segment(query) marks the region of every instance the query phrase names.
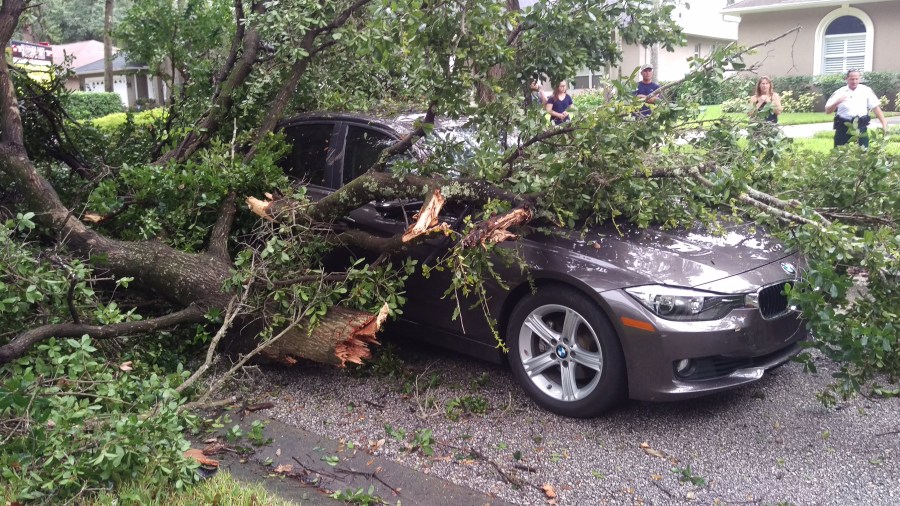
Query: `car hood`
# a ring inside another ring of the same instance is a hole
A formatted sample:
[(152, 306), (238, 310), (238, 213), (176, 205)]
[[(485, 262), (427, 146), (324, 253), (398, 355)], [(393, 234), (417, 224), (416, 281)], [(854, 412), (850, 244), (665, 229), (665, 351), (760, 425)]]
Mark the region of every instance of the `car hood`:
[[(599, 290), (654, 283), (690, 287), (708, 285), (723, 279), (752, 271), (795, 255), (760, 227), (749, 224), (729, 225), (715, 231), (702, 228), (687, 230), (663, 230), (656, 228), (615, 227), (610, 224), (593, 227), (584, 232), (544, 232), (528, 235), (528, 242), (535, 243), (536, 248), (526, 248), (529, 263), (540, 269), (544, 267), (579, 278)], [(766, 273), (767, 278), (775, 276), (782, 278), (794, 277), (790, 266)], [(750, 284), (764, 284), (776, 281), (773, 279), (759, 279)]]

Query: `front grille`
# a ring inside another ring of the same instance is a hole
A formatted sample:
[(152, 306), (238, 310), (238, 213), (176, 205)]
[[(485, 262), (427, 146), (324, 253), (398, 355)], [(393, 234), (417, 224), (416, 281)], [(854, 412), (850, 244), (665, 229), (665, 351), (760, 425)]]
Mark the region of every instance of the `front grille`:
[(759, 310), (764, 318), (769, 319), (777, 317), (784, 314), (788, 311), (788, 299), (785, 293), (785, 286), (790, 285), (790, 282), (783, 282), (778, 284), (768, 286), (759, 290), (758, 297)]
[[(729, 375), (740, 369), (744, 369), (762, 366), (771, 362), (772, 358), (784, 354), (786, 348), (792, 347), (799, 350), (797, 344), (792, 344), (787, 347), (762, 356), (752, 357), (730, 357), (721, 355), (692, 359), (693, 363), (689, 370), (684, 373), (675, 373), (676, 377), (683, 381), (700, 381), (721, 378)], [(677, 364), (677, 360), (673, 365)]]
[(748, 368), (753, 366), (753, 358), (741, 358), (718, 356), (695, 359), (694, 364), (688, 375), (679, 375), (683, 380), (698, 381), (712, 379), (726, 376), (734, 372), (739, 369)]

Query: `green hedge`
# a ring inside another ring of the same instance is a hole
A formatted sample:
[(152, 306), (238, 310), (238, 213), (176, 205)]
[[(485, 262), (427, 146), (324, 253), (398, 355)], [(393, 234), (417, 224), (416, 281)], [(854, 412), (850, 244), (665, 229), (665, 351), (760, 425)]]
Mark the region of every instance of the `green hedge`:
[[(710, 81), (702, 86), (682, 86), (674, 99), (683, 98), (697, 101), (702, 105), (718, 104), (737, 98), (746, 98), (753, 94), (757, 76), (736, 76), (721, 82)], [(789, 90), (798, 97), (808, 93), (815, 94), (814, 110), (823, 111), (825, 100), (837, 89), (845, 85), (844, 74), (837, 75), (772, 77), (774, 89), (781, 94)], [(878, 97), (887, 97), (888, 103), (883, 109), (891, 111), (900, 111), (898, 100), (900, 93), (900, 72), (865, 72), (862, 79), (863, 83), (872, 88)]]
[(67, 99), (66, 108), (67, 112), (76, 120), (87, 120), (105, 116), (114, 113), (122, 112), (124, 109), (118, 94), (114, 93), (104, 93), (84, 92), (76, 91), (69, 95)]

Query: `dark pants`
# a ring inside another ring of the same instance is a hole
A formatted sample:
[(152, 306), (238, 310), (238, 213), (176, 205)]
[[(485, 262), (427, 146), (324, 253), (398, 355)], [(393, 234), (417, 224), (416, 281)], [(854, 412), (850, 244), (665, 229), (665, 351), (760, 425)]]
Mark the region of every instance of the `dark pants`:
[(834, 120), (834, 128), (835, 132), (834, 139), (834, 145), (835, 147), (847, 144), (851, 138), (847, 123), (852, 124), (855, 118), (858, 120), (859, 137), (857, 143), (862, 146), (868, 147), (869, 143), (869, 139), (867, 133), (867, 127), (870, 120), (870, 116), (862, 116), (854, 118), (841, 118), (836, 116)]

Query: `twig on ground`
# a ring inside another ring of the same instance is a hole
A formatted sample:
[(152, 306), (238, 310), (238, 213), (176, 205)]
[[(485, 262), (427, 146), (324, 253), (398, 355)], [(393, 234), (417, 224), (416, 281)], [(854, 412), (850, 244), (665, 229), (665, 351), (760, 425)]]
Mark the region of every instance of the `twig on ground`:
[[(669, 497), (671, 498), (675, 498), (676, 496), (657, 481), (651, 480), (651, 483), (664, 493)], [(730, 501), (729, 504), (731, 504)]]
[(199, 401), (183, 404), (180, 409), (184, 410), (207, 409), (211, 409), (218, 408), (238, 403), (240, 399), (236, 396), (235, 396), (213, 401)]

